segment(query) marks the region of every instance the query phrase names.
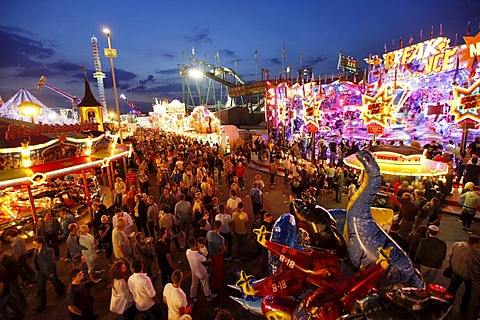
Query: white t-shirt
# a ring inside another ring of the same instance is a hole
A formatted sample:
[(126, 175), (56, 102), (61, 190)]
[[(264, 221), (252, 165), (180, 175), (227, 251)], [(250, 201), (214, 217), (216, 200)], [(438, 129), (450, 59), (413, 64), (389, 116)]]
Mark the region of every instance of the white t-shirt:
[(163, 295), (166, 299), (168, 308), (168, 320), (178, 320), (180, 317), (180, 309), (184, 307), (188, 304), (185, 292), (180, 288), (175, 288), (170, 282), (164, 287)]
[(137, 310), (141, 311), (145, 311), (152, 307), (155, 303), (154, 299), (156, 292), (149, 277), (148, 277), (146, 273), (134, 273), (129, 277), (128, 282), (128, 286), (132, 294)]
[(230, 225), (232, 221), (232, 217), (228, 214), (218, 214), (215, 216), (215, 220), (218, 220), (222, 222), (222, 227), (221, 225), (220, 232), (223, 233), (230, 233), (231, 231)]
[(205, 267), (205, 266), (201, 263), (206, 261), (206, 258), (197, 250), (194, 251), (190, 249), (189, 248), (186, 252), (186, 256), (189, 263), (192, 275), (202, 279), (208, 276), (208, 275), (207, 271)]
[(235, 199), (231, 198), (228, 199), (226, 203), (226, 205), (227, 213), (231, 214), (237, 210), (238, 204), (238, 203), (242, 202), (241, 198), (237, 197)]

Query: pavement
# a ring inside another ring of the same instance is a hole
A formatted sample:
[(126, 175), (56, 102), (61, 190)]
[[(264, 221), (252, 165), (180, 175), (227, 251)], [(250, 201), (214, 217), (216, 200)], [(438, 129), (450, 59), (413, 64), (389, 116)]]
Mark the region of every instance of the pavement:
[[(218, 297), (211, 302), (207, 302), (200, 287), (197, 296), (198, 300), (193, 310), (192, 318), (196, 320), (213, 320), (218, 310), (222, 308), (228, 309), (236, 319), (262, 319), (254, 315), (229, 298), (229, 295), (240, 296), (238, 292), (226, 286), (234, 283), (238, 280), (238, 271), (243, 270), (259, 279), (261, 275), (261, 261), (253, 255), (254, 242), (252, 238), (247, 249), (247, 254), (244, 258), (236, 256), (236, 248), (233, 249), (233, 260), (225, 263), (225, 271), (224, 284), (218, 292)], [(283, 177), (277, 176), (273, 185), (269, 185), (269, 174), (257, 170), (252, 163), (247, 172), (245, 182), (246, 188), (241, 194), (247, 212), (251, 220), (253, 219), (251, 203), (248, 198), (249, 190), (253, 183), (253, 177), (256, 173), (260, 173), (265, 184), (264, 194), (266, 211), (272, 213), (275, 219), (289, 210), (288, 197), (290, 193), (290, 185), (283, 183)], [(39, 320), (41, 319), (64, 320), (69, 317), (66, 304), (66, 298), (55, 299), (52, 284), (47, 285), (48, 306), (47, 310), (39, 314), (34, 314), (31, 310), (35, 304), (36, 285), (23, 289), (30, 307), (26, 311), (25, 319)], [(95, 300), (94, 308), (100, 319), (118, 319), (122, 317), (109, 312), (111, 289), (108, 288), (108, 271), (100, 276), (104, 281), (92, 286), (91, 292)], [(465, 241), (468, 235), (462, 228), (457, 215), (445, 215), (442, 220), (439, 237), (446, 242), (449, 250), (456, 241)], [(181, 287), (189, 297), (190, 273), (184, 252), (173, 251), (173, 257), (177, 267), (184, 271), (184, 280)], [(333, 194), (325, 194), (320, 204), (328, 209), (337, 208), (347, 208), (347, 196), (343, 197), (342, 203), (336, 203)], [(68, 286), (67, 275), (71, 267), (71, 263), (61, 260), (57, 262), (59, 278)], [(222, 203), (228, 198), (229, 189), (224, 180), (218, 187), (216, 194)], [(458, 293), (455, 307), (447, 319), (459, 319), (458, 302), (463, 292), (463, 286)], [(97, 269), (109, 269), (104, 253), (100, 253), (97, 262)], [(161, 277), (157, 277), (154, 283), (158, 299), (162, 300), (163, 287), (161, 283)], [(449, 280), (443, 277), (441, 271), (435, 280), (439, 285), (448, 286)], [(476, 222), (473, 225), (474, 234), (480, 235), (480, 223)], [(158, 190), (157, 186), (151, 186), (150, 191), (158, 200)], [(65, 243), (61, 242), (61, 254), (65, 255)], [(163, 312), (167, 312), (165, 306), (161, 303)], [(447, 267), (445, 260), (443, 268)]]

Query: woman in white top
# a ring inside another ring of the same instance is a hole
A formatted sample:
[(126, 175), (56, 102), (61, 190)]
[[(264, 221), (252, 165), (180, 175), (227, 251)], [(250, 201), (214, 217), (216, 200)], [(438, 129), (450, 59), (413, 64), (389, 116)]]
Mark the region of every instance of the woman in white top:
[(126, 304), (124, 309), (122, 313), (124, 320), (134, 320), (136, 315), (136, 310), (133, 298), (130, 292), (127, 281), (128, 277), (127, 266), (123, 260), (117, 260), (112, 266), (110, 270), (110, 277), (112, 281), (112, 295), (122, 296), (126, 300)]

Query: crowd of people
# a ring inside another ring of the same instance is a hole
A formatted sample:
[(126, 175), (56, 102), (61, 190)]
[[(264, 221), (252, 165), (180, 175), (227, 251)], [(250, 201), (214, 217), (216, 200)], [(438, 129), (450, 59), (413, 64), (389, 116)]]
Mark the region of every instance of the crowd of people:
[[(47, 280), (52, 283), (57, 297), (66, 296), (68, 311), (72, 319), (96, 319), (95, 304), (89, 288), (100, 283), (102, 271), (95, 265), (99, 254), (104, 254), (109, 264), (109, 287), (112, 291), (110, 310), (126, 319), (134, 319), (137, 315), (144, 319), (188, 319), (197, 301), (199, 283), (207, 302), (214, 300), (224, 285), (224, 264), (245, 259), (249, 248), (259, 259), (263, 275), (268, 275), (267, 249), (257, 245), (250, 246), (248, 236), (253, 228), (263, 227), (272, 231), (273, 215), (263, 210), (266, 184), (258, 173), (251, 187), (246, 184), (245, 178), (254, 152), (259, 159), (268, 161), (269, 184), (274, 187), (280, 167), (284, 173), (281, 181), (290, 187), (293, 198), (299, 198), (305, 190), (311, 190), (320, 205), (325, 194), (332, 194), (340, 204), (344, 193), (350, 198), (355, 193), (359, 183), (358, 171), (344, 167), (342, 159), (362, 147), (349, 140), (319, 142), (319, 153), (315, 162), (304, 161), (306, 150), (297, 144), (269, 143), (257, 140), (251, 144), (234, 146), (226, 156), (220, 145), (210, 145), (182, 135), (139, 129), (133, 137), (134, 154), (125, 173), (119, 165), (115, 171), (115, 205), (108, 209), (98, 197), (92, 203), (93, 219), (90, 225), (78, 225), (73, 215), (64, 208), (59, 209), (60, 220), (46, 212), (38, 224), (37, 236), (34, 241), (34, 269), (28, 264), (25, 240), (18, 234), (11, 236), (12, 258), (0, 252), (0, 283), (4, 284), (0, 300), (0, 315), (7, 311), (20, 317), (27, 306), (21, 288), (36, 282), (37, 290), (35, 312), (40, 313), (47, 309)], [(423, 181), (406, 181), (382, 185), (393, 194), (388, 197), (399, 207), (399, 214), (390, 231), (391, 236), (410, 256), (429, 284), (433, 281), (447, 255), (445, 242), (437, 238), (442, 217), (442, 200), (450, 193), (455, 175), (466, 183), (461, 199), (463, 208), (461, 219), (466, 232), (471, 233), (471, 224), (480, 200), (478, 181), (470, 178), (469, 167), (477, 164), (480, 147), (479, 138), (462, 153), (447, 145), (446, 161), (452, 169), (446, 183), (429, 177)], [(465, 292), (460, 311), (471, 316), (478, 315), (480, 287), (480, 259), (476, 254), (480, 241), (479, 237), (470, 235), (465, 243), (456, 244), (448, 256), (452, 269), (450, 293), (455, 294), (461, 284), (465, 282)], [(191, 274), (190, 289), (187, 293), (182, 290), (183, 271), (173, 258), (185, 254)], [(57, 278), (56, 263), (60, 259), (72, 264), (67, 284)], [(421, 146), (432, 160), (443, 155), (441, 147), (433, 143)], [(222, 203), (217, 195), (220, 188), (228, 191), (229, 198)], [(216, 319), (233, 319), (227, 310), (220, 310)], [(66, 238), (66, 253), (60, 253), (59, 240)], [(163, 292), (156, 292), (154, 283), (161, 278)], [(247, 198), (251, 203), (252, 211), (248, 213), (244, 205)], [(16, 265), (14, 278), (10, 277), (12, 265)]]

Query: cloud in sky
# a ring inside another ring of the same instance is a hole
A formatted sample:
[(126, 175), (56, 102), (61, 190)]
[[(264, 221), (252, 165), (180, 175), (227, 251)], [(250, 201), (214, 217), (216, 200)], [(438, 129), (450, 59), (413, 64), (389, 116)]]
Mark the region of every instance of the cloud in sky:
[(205, 27), (199, 26), (195, 26), (193, 30), (190, 34), (183, 35), (183, 38), (197, 46), (204, 44), (212, 44), (213, 42), (210, 35), (211, 33), (209, 29)]
[(173, 69), (159, 70), (154, 72), (157, 74), (165, 75), (178, 74), (178, 69), (176, 68), (171, 68)]
[(304, 62), (305, 67), (312, 67), (320, 63), (324, 62), (328, 60), (328, 58), (324, 56), (318, 56), (313, 58), (312, 58), (305, 61)]

